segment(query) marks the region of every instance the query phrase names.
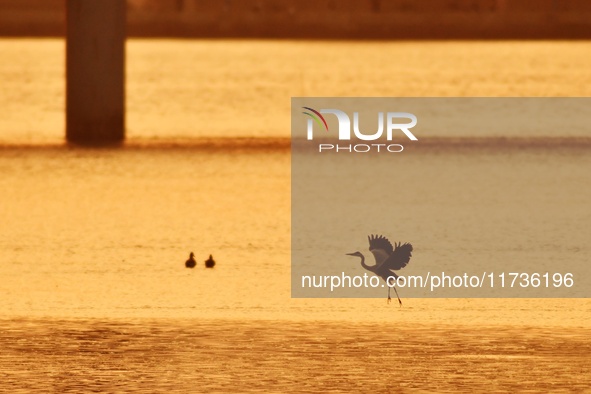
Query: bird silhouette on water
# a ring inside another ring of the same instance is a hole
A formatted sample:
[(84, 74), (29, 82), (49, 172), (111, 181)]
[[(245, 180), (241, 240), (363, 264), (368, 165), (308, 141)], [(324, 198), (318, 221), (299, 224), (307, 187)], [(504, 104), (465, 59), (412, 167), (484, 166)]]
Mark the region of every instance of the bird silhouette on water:
[(214, 267), (216, 263), (211, 254), (210, 254), (208, 259), (205, 262), (205, 264), (206, 268), (212, 268)]
[(189, 258), (185, 263), (185, 266), (188, 268), (194, 268), (196, 265), (196, 261), (194, 258), (194, 254), (195, 253), (191, 252)]
[(380, 235), (378, 236), (368, 236), (369, 244), (369, 250), (374, 256), (376, 263), (374, 266), (368, 266), (365, 262), (365, 258), (363, 254), (358, 251), (353, 253), (348, 253), (347, 255), (360, 257), (362, 267), (380, 277), (385, 281), (388, 288), (388, 304), (391, 301), (390, 292), (391, 287), (395, 290), (400, 306), (403, 306), (393, 281), (399, 277), (394, 271), (405, 267), (409, 262), (413, 248), (410, 243), (399, 244), (392, 245), (388, 239)]

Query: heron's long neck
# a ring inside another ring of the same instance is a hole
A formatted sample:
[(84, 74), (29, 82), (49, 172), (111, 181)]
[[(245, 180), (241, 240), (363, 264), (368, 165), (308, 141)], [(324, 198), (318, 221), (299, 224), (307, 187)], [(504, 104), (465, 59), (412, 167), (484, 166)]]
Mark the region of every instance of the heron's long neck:
[(364, 269), (368, 270), (373, 272), (373, 268), (375, 267), (369, 266), (366, 264), (365, 263), (365, 259), (364, 255), (361, 254), (360, 259), (361, 257), (361, 264)]

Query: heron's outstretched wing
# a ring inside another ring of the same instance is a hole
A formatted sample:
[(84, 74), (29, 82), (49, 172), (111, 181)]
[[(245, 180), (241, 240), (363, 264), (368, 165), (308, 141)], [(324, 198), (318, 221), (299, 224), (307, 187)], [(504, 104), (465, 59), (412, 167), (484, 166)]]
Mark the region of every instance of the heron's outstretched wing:
[(413, 249), (411, 244), (407, 243), (403, 244), (399, 243), (395, 245), (393, 253), (384, 261), (382, 268), (392, 270), (399, 270), (407, 265), (411, 257), (411, 253)]
[(376, 266), (378, 266), (385, 262), (388, 258), (392, 254), (394, 250), (392, 245), (386, 237), (380, 236), (376, 236), (372, 235), (368, 236), (369, 246), (369, 250), (374, 256), (376, 262)]

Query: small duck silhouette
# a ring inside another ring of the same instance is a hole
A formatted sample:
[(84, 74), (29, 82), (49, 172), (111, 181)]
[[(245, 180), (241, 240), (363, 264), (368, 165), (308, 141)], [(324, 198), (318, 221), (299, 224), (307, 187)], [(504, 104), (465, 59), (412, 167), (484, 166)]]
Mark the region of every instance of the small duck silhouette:
[(205, 262), (206, 269), (207, 268), (213, 268), (215, 266), (215, 262), (211, 254), (210, 254), (208, 259)]
[(196, 261), (194, 258), (194, 253), (192, 252), (191, 251), (189, 259), (185, 262), (185, 266), (188, 268), (194, 268), (196, 265)]

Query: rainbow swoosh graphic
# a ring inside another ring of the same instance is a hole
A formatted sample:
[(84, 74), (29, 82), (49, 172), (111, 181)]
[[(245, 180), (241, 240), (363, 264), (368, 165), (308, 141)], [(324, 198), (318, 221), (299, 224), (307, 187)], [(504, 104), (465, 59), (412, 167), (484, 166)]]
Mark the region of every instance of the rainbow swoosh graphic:
[(326, 121), (322, 115), (317, 111), (309, 107), (301, 107), (311, 112), (305, 112), (307, 111), (301, 112), (311, 117), (321, 128), (324, 126), (325, 130), (328, 131), (328, 126)]

